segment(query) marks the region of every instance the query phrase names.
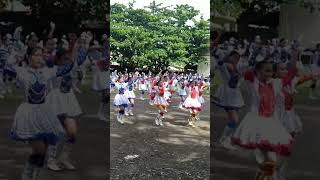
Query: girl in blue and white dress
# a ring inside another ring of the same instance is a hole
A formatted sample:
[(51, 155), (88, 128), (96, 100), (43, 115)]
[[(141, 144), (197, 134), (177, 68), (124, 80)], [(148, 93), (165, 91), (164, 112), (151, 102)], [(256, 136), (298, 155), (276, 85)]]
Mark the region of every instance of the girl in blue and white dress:
[(239, 87), (240, 85), (240, 74), (238, 70), (238, 64), (240, 56), (236, 51), (232, 51), (229, 55), (225, 57), (218, 60), (218, 65), (217, 67), (221, 75), (223, 82), (219, 87), (216, 92), (214, 96), (214, 101), (217, 106), (222, 108), (226, 111), (227, 115), (227, 124), (224, 130), (220, 139), (220, 143), (227, 149), (234, 149), (231, 144), (231, 136), (236, 131), (237, 125), (239, 121), (238, 110), (244, 105), (244, 101)]
[(134, 101), (136, 97), (134, 91), (134, 82), (133, 77), (129, 77), (127, 81), (127, 88), (125, 90), (125, 94), (128, 99), (130, 103), (128, 107), (126, 109), (125, 115), (128, 116), (128, 115), (132, 116), (134, 115), (133, 113)]
[(48, 81), (53, 78), (60, 77), (68, 73), (72, 68), (72, 63), (58, 68), (51, 68), (43, 67), (44, 62), (41, 48), (30, 48), (27, 53), (30, 66), (23, 68), (24, 67), (13, 66), (16, 72), (16, 76), (20, 81), (22, 83), (25, 90), (26, 99), (18, 108), (15, 114), (10, 136), (15, 140), (26, 142), (30, 144), (32, 148), (32, 152), (24, 168), (22, 179), (26, 180), (32, 179), (37, 180), (41, 169), (44, 165), (45, 157), (48, 145), (54, 145), (65, 137), (65, 130), (56, 115), (46, 104), (46, 100)]
[(4, 98), (6, 96), (4, 96), (6, 92), (6, 84), (4, 80), (5, 74), (5, 69), (7, 61), (9, 56), (9, 52), (6, 50), (1, 42), (1, 39), (0, 42), (0, 47), (1, 45), (0, 50), (0, 99)]
[[(312, 57), (311, 73), (312, 72), (314, 74), (319, 74), (320, 70), (320, 44), (319, 42), (316, 46), (316, 48)], [(318, 80), (319, 79), (314, 79), (311, 84), (309, 94), (309, 98), (315, 100), (313, 99), (317, 99), (315, 92)]]
[[(62, 152), (58, 158), (57, 153), (58, 146), (50, 146), (49, 150), (48, 165), (48, 169), (55, 171), (60, 171), (63, 169), (72, 170), (76, 170), (75, 166), (71, 163), (70, 156), (71, 151), (76, 139), (77, 131), (77, 120), (82, 113), (81, 108), (72, 88), (73, 80), (71, 72), (58, 78), (51, 80), (52, 88), (47, 97), (48, 101), (47, 102), (48, 107), (50, 107), (60, 120), (68, 133), (68, 139), (67, 139), (59, 145), (62, 147)], [(68, 56), (68, 51), (60, 48), (56, 55), (55, 65), (59, 67), (64, 66), (65, 63), (82, 64), (86, 60), (86, 56), (80, 53), (76, 53), (75, 62), (71, 62), (73, 57)], [(78, 51), (79, 49), (75, 50)], [(75, 68), (75, 66), (72, 67)]]
[(118, 77), (117, 74), (117, 70), (115, 70), (115, 71), (111, 73), (111, 77), (110, 88), (110, 92), (112, 92), (115, 87), (115, 83), (116, 83)]
[(139, 90), (141, 94), (141, 95), (140, 99), (143, 100), (144, 100), (144, 96), (146, 91), (147, 91), (147, 87), (145, 77), (144, 76), (140, 79), (139, 86)]
[(179, 83), (178, 87), (179, 85), (178, 95), (179, 95), (181, 100), (179, 106), (180, 109), (183, 109), (183, 104), (185, 100), (187, 95), (187, 90), (186, 92), (187, 87), (186, 87), (188, 83), (183, 77), (179, 82)]
[(119, 77), (115, 85), (118, 91), (118, 93), (115, 97), (114, 100), (113, 105), (119, 108), (118, 114), (117, 117), (117, 121), (122, 124), (124, 123), (125, 110), (128, 106), (130, 103), (127, 96), (125, 94), (125, 90), (126, 90), (128, 85), (124, 81), (123, 77)]
[(88, 55), (93, 64), (92, 69), (94, 73), (93, 76), (92, 89), (101, 95), (101, 100), (99, 108), (97, 115), (99, 119), (105, 121), (107, 120), (104, 112), (106, 108), (108, 101), (107, 94), (108, 94), (107, 90), (109, 86), (108, 82), (108, 78), (107, 57), (104, 55), (102, 47), (98, 44), (96, 44), (92, 46), (91, 45)]

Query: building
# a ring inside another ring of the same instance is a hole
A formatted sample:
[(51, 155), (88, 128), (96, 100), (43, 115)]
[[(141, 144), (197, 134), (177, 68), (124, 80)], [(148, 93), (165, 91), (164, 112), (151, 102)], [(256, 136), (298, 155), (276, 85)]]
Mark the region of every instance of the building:
[(210, 56), (209, 52), (207, 53), (203, 56), (206, 60), (207, 61), (200, 62), (197, 66), (197, 73), (199, 74), (203, 74), (205, 76), (210, 76)]
[(299, 39), (304, 47), (310, 47), (315, 45), (315, 43), (320, 41), (320, 33), (319, 35), (320, 28), (320, 20), (319, 22), (320, 15), (320, 11), (316, 8), (315, 12), (310, 12), (310, 9), (302, 7), (298, 4), (290, 4), (286, 5), (283, 5), (280, 10), (280, 15), (279, 20), (280, 18), (279, 29), (279, 36), (287, 39), (290, 41), (295, 39)]

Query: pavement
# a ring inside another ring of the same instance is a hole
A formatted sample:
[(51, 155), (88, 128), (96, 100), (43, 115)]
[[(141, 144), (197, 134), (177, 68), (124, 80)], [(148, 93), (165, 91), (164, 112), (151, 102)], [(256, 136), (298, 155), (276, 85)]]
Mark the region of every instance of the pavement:
[[(79, 119), (79, 131), (78, 138), (71, 157), (78, 169), (75, 171), (70, 171), (54, 172), (47, 170), (42, 171), (40, 177), (41, 180), (66, 180), (106, 180), (109, 174), (109, 141), (108, 136), (110, 132), (107, 127), (108, 123), (97, 119), (95, 115), (97, 112), (99, 104), (99, 95), (94, 92), (87, 87), (84, 87), (82, 94), (77, 94), (78, 99), (84, 113), (84, 116)], [(22, 92), (19, 92), (9, 95), (4, 99), (0, 99), (0, 132), (1, 130), (0, 139), (0, 180), (16, 180), (20, 179), (21, 173), (24, 165), (31, 150), (29, 146), (20, 142), (15, 142), (9, 138), (9, 134), (13, 119), (14, 112), (23, 99)]]
[[(190, 112), (183, 111), (178, 108), (179, 100), (179, 96), (173, 96), (172, 106), (168, 107), (168, 112), (165, 116), (164, 127), (156, 126), (154, 120), (157, 115), (157, 109), (150, 105), (148, 100), (143, 101), (139, 99), (135, 100), (134, 115), (127, 118), (125, 124), (122, 125), (116, 121), (116, 110), (112, 105), (111, 110), (111, 121), (110, 125), (111, 129), (111, 179), (137, 179), (141, 180), (154, 179), (168, 179), (172, 180), (181, 179), (185, 180), (190, 179), (209, 179), (210, 169), (210, 119), (209, 112), (210, 110), (208, 94), (205, 98), (206, 102), (200, 115), (201, 120), (197, 123), (198, 127), (194, 128), (188, 126), (187, 119)], [(113, 102), (114, 92), (110, 98)]]
[[(319, 135), (320, 123), (319, 119), (320, 111), (320, 100), (312, 101), (307, 99), (306, 90), (303, 86), (296, 98), (296, 111), (300, 117), (303, 123), (303, 132), (296, 140), (292, 154), (288, 161), (289, 165), (288, 169), (287, 180), (320, 180), (320, 174), (319, 167), (320, 157), (318, 154), (320, 150), (320, 142), (317, 138)], [(251, 153), (245, 153), (242, 151), (228, 151), (222, 148), (217, 142), (218, 138), (226, 124), (225, 116), (225, 112), (212, 104), (211, 116), (214, 121), (214, 126), (212, 126), (211, 143), (212, 156), (211, 163), (211, 177), (215, 180), (253, 180), (256, 172), (257, 165), (253, 156)], [(245, 106), (240, 112), (241, 117), (243, 117), (249, 108)], [(248, 97), (248, 94), (244, 93), (244, 98)]]

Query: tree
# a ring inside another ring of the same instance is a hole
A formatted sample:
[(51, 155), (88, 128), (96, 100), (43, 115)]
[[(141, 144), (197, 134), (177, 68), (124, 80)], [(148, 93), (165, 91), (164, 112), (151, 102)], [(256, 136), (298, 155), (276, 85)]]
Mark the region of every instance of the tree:
[(82, 20), (105, 20), (106, 14), (109, 14), (109, 1), (103, 0), (69, 0), (65, 1), (61, 0), (22, 0), (23, 4), (30, 6), (33, 12), (32, 16), (33, 16), (37, 19), (48, 17), (54, 17), (58, 15), (64, 15), (68, 20), (68, 18), (78, 23)]
[(262, 0), (264, 1), (258, 0), (211, 0), (210, 5), (211, 3), (211, 12), (215, 13), (219, 13), (221, 15), (235, 17), (235, 18), (239, 17), (241, 13), (249, 9), (252, 9), (259, 13), (263, 14), (278, 11), (280, 10), (280, 6), (284, 4), (293, 4), (297, 3), (303, 7), (309, 9), (312, 13), (316, 10), (320, 10), (319, 4), (314, 1), (308, 0)]
[(0, 0), (0, 13), (1, 11), (1, 10), (5, 8), (7, 5), (7, 0)]
[[(172, 9), (163, 6), (154, 1), (143, 9), (133, 9), (134, 1), (127, 6), (120, 4), (113, 4), (111, 7), (111, 39), (110, 41), (112, 54), (116, 61), (124, 68), (136, 67), (141, 68), (147, 66), (157, 72), (167, 68), (171, 65), (179, 65), (184, 66), (190, 62), (197, 63), (203, 59), (201, 57), (204, 51), (209, 49), (209, 21), (202, 19), (198, 22), (193, 18), (200, 13), (192, 7), (187, 5), (180, 5)], [(189, 20), (194, 22), (192, 26), (188, 25)]]

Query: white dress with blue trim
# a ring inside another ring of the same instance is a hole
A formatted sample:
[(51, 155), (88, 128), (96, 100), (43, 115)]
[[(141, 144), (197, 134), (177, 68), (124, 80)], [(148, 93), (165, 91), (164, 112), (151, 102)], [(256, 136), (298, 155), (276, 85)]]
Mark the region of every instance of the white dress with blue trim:
[(113, 104), (115, 106), (120, 106), (127, 107), (130, 102), (129, 102), (128, 98), (125, 94), (125, 91), (127, 87), (127, 83), (116, 83), (116, 85), (115, 85), (118, 90), (118, 94), (115, 96)]
[(13, 124), (11, 130), (11, 137), (16, 140), (21, 141), (27, 141), (39, 139), (44, 140), (53, 145), (57, 143), (60, 139), (64, 137), (65, 132), (60, 122), (57, 117), (51, 109), (45, 104), (46, 98), (47, 88), (49, 79), (54, 78), (59, 74), (57, 68), (44, 68), (38, 69), (15, 67), (17, 77), (23, 84), (25, 91), (26, 100), (21, 104), (19, 106), (16, 111)]
[(100, 65), (98, 64), (101, 64), (107, 60), (103, 58), (103, 54), (102, 53), (98, 51), (93, 51), (95, 52), (89, 53), (90, 60), (91, 58), (95, 65), (92, 67), (93, 73), (93, 80), (92, 89), (96, 91), (101, 91), (105, 90), (109, 88), (108, 79), (110, 75), (109, 75), (107, 70), (103, 70), (99, 67)]
[(125, 92), (126, 97), (129, 99), (135, 99), (136, 97), (134, 91), (134, 83), (127, 83), (127, 89), (126, 87), (124, 94)]
[(51, 80), (51, 85), (52, 89), (50, 89), (49, 94), (48, 92), (46, 104), (47, 104), (49, 109), (50, 107), (56, 115), (60, 115), (62, 114), (66, 115), (70, 117), (75, 117), (80, 115), (83, 113), (81, 109), (80, 105), (72, 89), (72, 77), (69, 72), (68, 74), (55, 78)]
[(217, 67), (219, 71), (222, 78), (223, 82), (218, 88), (216, 92), (215, 91), (214, 100), (215, 104), (223, 108), (239, 108), (243, 106), (244, 106), (244, 102), (243, 97), (241, 93), (241, 91), (239, 87), (240, 85), (240, 74), (231, 75), (228, 70), (226, 65), (221, 62), (219, 63)]

